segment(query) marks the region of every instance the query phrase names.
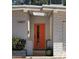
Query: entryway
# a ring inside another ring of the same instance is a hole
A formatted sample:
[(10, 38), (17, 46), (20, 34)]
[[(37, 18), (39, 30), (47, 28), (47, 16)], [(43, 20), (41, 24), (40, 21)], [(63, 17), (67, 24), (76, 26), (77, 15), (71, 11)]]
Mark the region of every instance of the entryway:
[(41, 23), (43, 24), (34, 24), (34, 48), (33, 55), (37, 56), (36, 55), (38, 56), (43, 55), (45, 55), (45, 44), (46, 46), (45, 41), (45, 24)]
[[(32, 42), (32, 46), (29, 47), (32, 47), (32, 56), (44, 56), (51, 55), (52, 57), (53, 52), (52, 54), (53, 49), (52, 48), (53, 44), (52, 46), (52, 39), (53, 41), (52, 36), (52, 18), (50, 18), (50, 16), (35, 16), (31, 15), (30, 18), (31, 18), (30, 21), (30, 38)], [(53, 16), (51, 16), (51, 17), (52, 17)], [(29, 42), (29, 44), (30, 44), (30, 43)], [(50, 51), (51, 51), (51, 52), (50, 52)]]

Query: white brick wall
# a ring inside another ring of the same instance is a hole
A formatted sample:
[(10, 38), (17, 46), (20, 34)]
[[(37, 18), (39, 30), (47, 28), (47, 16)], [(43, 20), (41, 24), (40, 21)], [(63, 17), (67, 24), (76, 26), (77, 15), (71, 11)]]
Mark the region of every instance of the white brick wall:
[[(58, 11), (56, 14), (54, 11), (53, 17), (54, 15), (53, 20), (53, 39), (54, 51), (54, 56), (64, 55), (63, 54), (63, 50), (64, 52), (63, 48), (66, 46), (64, 45), (63, 47), (63, 42), (64, 44), (66, 40), (65, 34), (64, 36), (62, 35), (67, 33), (62, 33), (66, 31), (63, 31), (63, 22), (61, 22), (67, 20), (65, 19), (66, 15), (65, 14), (67, 13)], [(65, 29), (65, 28), (64, 27), (64, 29)]]
[(57, 43), (53, 43), (54, 52), (54, 56), (61, 56), (63, 53), (63, 43), (55, 42)]

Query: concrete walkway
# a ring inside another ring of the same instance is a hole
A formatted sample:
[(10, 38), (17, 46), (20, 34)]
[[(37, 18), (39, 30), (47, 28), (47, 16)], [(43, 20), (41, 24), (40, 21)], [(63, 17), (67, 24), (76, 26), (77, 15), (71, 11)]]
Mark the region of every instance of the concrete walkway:
[(66, 57), (27, 57), (25, 58), (11, 58), (14, 59), (66, 59)]

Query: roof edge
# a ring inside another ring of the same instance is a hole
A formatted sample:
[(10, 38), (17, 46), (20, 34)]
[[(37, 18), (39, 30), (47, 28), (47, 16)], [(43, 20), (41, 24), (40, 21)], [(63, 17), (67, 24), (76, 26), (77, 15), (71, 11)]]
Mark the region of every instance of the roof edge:
[(44, 5), (40, 6), (34, 5), (12, 5), (12, 8), (49, 8), (62, 9), (66, 9), (66, 6), (60, 5)]

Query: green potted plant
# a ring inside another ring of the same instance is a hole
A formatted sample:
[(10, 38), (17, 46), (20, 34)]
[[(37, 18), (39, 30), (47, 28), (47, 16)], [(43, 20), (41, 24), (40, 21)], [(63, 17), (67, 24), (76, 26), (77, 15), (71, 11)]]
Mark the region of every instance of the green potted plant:
[(12, 50), (23, 50), (25, 46), (26, 41), (23, 39), (21, 39), (17, 37), (13, 37), (12, 40)]
[(13, 37), (12, 40), (12, 55), (15, 56), (21, 56), (25, 57), (27, 53), (26, 54), (26, 49), (24, 49), (25, 47), (26, 40), (18, 38), (19, 37)]
[(46, 56), (53, 56), (53, 49), (51, 48), (47, 48), (46, 51)]
[[(46, 41), (46, 56), (53, 56), (53, 47), (48, 43), (53, 42), (49, 39), (47, 40)], [(49, 44), (49, 45), (48, 46), (48, 44)]]

